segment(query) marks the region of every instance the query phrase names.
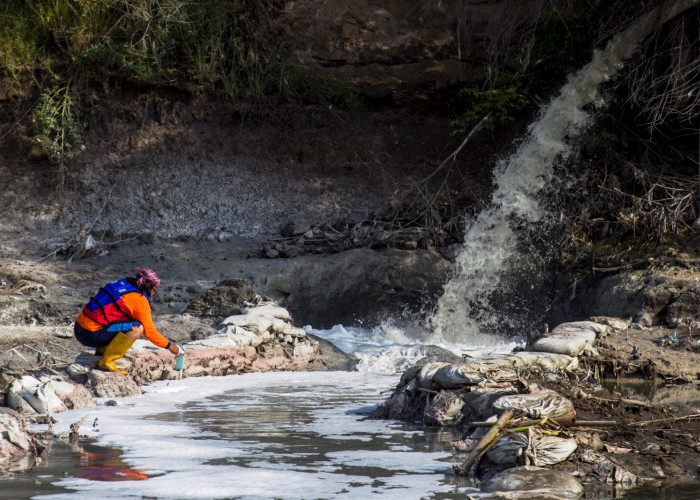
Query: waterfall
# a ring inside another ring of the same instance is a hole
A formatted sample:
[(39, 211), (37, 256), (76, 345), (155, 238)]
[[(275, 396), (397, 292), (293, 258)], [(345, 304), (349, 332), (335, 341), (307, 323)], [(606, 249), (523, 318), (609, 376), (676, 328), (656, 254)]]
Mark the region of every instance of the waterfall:
[[(445, 286), (436, 311), (429, 321), (434, 341), (484, 341), (495, 324), (508, 323), (503, 313), (494, 307), (493, 297), (502, 290), (504, 276), (517, 274), (522, 267), (528, 267), (528, 255), (519, 255), (518, 245), (523, 225), (531, 228), (543, 223), (549, 215), (539, 200), (553, 180), (555, 164), (570, 153), (569, 139), (578, 136), (585, 128), (592, 117), (586, 108), (601, 107), (605, 104), (598, 91), (599, 85), (612, 77), (622, 66), (623, 61), (631, 56), (643, 39), (664, 23), (684, 11), (699, 4), (700, 0), (677, 0), (664, 3), (640, 18), (628, 28), (614, 37), (604, 50), (595, 52), (591, 62), (573, 75), (555, 98), (541, 110), (538, 120), (529, 127), (527, 136), (513, 155), (499, 164), (494, 172), (495, 188), (490, 205), (467, 227), (463, 246), (457, 258), (454, 275)], [(540, 290), (534, 289), (529, 294), (540, 294)], [(510, 325), (517, 327), (517, 320)]]

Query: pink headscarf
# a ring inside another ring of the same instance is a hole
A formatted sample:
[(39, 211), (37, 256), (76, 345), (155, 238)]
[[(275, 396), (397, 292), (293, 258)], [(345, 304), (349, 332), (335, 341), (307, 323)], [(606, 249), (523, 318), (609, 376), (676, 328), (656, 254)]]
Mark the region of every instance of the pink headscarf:
[(151, 269), (146, 268), (144, 269), (137, 268), (136, 285), (140, 288), (147, 284), (157, 287), (160, 286), (160, 280), (155, 272)]

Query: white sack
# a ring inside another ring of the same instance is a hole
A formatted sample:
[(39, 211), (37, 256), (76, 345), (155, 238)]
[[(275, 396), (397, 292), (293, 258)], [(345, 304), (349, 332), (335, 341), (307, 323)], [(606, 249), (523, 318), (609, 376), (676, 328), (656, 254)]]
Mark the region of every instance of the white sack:
[(486, 455), (494, 464), (509, 464), (542, 466), (553, 465), (567, 459), (578, 447), (575, 439), (542, 434), (539, 430), (532, 428), (524, 432), (515, 432), (506, 434), (487, 451)]
[(597, 335), (592, 331), (583, 327), (571, 327), (556, 329), (548, 335), (539, 339), (533, 346), (533, 350), (542, 352), (562, 354), (574, 357), (579, 355), (586, 349), (592, 347)]
[(567, 399), (554, 392), (546, 392), (542, 393), (518, 394), (504, 396), (493, 403), (493, 408), (499, 414), (511, 409), (517, 415), (523, 415), (535, 419), (539, 419), (545, 417), (554, 418), (569, 416), (575, 415), (573, 404)]
[(292, 319), (290, 313), (284, 308), (280, 306), (272, 304), (267, 304), (254, 307), (246, 307), (241, 311), (246, 315), (252, 315), (263, 316), (271, 318), (275, 318), (291, 322)]
[(262, 333), (269, 330), (273, 326), (273, 321), (271, 318), (255, 314), (245, 314), (241, 315), (236, 315), (226, 318), (223, 322), (224, 325), (229, 325), (238, 327), (258, 333)]
[(582, 328), (591, 331), (597, 335), (601, 335), (607, 332), (608, 326), (590, 321), (579, 321), (577, 322), (571, 322), (563, 323), (557, 326), (553, 329), (551, 333), (555, 333), (561, 329)]

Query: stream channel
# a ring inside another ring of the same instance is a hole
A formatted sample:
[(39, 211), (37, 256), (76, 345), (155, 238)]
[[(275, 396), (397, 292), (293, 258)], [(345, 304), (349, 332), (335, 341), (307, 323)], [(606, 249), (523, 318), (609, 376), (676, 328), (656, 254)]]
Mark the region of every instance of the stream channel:
[[(458, 438), (449, 430), (437, 430), (400, 422), (366, 419), (374, 407), (386, 398), (407, 366), (425, 355), (425, 343), (440, 344), (458, 354), (512, 350), (512, 343), (488, 346), (454, 345), (469, 339), (474, 343), (495, 343), (501, 338), (480, 332), (507, 331), (496, 327), (505, 322), (511, 331), (526, 331), (517, 327), (526, 317), (491, 303), (491, 296), (508, 295), (507, 304), (518, 304), (503, 278), (529, 270), (531, 284), (524, 293), (526, 300), (539, 288), (536, 247), (522, 249), (521, 227), (545, 228), (547, 221), (558, 214), (539, 202), (556, 183), (555, 165), (570, 154), (569, 141), (592, 123), (590, 110), (606, 105), (598, 86), (611, 78), (652, 30), (696, 2), (676, 2), (674, 9), (654, 9), (618, 34), (563, 86), (558, 96), (545, 106), (516, 152), (497, 166), (491, 203), (466, 230), (465, 244), (456, 260), (456, 273), (446, 285), (431, 323), (432, 337), (411, 342), (394, 329), (360, 330), (339, 328), (317, 333), (362, 360), (357, 372), (273, 373), (182, 380), (152, 384), (143, 396), (121, 399), (111, 406), (102, 400), (97, 408), (62, 413), (54, 431), (64, 433), (85, 414), (90, 415), (82, 431), (92, 440), (74, 448), (56, 443), (45, 464), (18, 478), (0, 481), (0, 498), (281, 498), (286, 499), (365, 498), (375, 496), (392, 499), (463, 498), (478, 491), (467, 479), (454, 477), (450, 466), (457, 460), (450, 445)], [(698, 499), (699, 483), (634, 489), (622, 495), (636, 498)], [(603, 498), (619, 496), (620, 492), (611, 492)], [(527, 300), (519, 308), (528, 313)]]
[[(463, 498), (479, 492), (471, 479), (454, 476), (451, 466), (461, 458), (453, 452), (452, 443), (462, 437), (455, 431), (402, 422), (370, 419), (366, 417), (395, 387), (403, 370), (426, 353), (422, 344), (398, 343), (401, 332), (392, 329), (392, 340), (378, 338), (376, 331), (337, 327), (324, 332), (314, 330), (355, 353), (361, 360), (356, 372), (277, 372), (164, 381), (146, 387), (143, 395), (115, 400), (101, 399), (98, 407), (61, 413), (54, 428), (55, 434), (67, 433), (70, 425), (87, 415), (78, 444), (55, 440), (45, 461), (28, 473), (0, 481), (0, 498), (48, 498), (52, 499), (99, 498), (257, 498), (312, 499), (348, 498), (431, 499)], [(634, 498), (696, 498), (697, 486), (685, 484), (634, 490)], [(455, 352), (472, 354), (509, 351), (516, 344), (505, 343), (489, 346), (448, 346)], [(46, 426), (34, 426), (37, 431), (46, 430)]]

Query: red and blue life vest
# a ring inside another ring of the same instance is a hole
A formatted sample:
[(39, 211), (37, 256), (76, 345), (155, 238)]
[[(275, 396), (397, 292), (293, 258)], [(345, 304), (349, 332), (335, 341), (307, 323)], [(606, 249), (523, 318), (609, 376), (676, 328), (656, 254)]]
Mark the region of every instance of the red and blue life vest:
[(127, 293), (136, 292), (144, 295), (150, 303), (150, 297), (133, 285), (129, 283), (126, 279), (124, 279), (105, 285), (86, 305), (83, 310), (83, 314), (92, 320), (100, 324), (107, 325), (117, 322), (122, 322), (132, 320), (123, 304), (122, 295)]

